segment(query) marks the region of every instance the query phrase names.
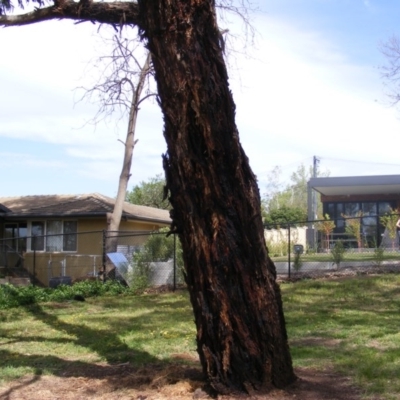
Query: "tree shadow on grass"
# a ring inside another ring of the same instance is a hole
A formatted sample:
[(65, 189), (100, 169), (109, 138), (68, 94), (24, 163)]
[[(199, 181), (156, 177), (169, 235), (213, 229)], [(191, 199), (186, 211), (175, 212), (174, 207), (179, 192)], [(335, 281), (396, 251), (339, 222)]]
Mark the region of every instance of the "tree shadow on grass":
[(29, 379), (14, 386), (13, 387), (8, 389), (4, 392), (0, 394), (0, 398), (1, 400), (5, 400), (11, 398), (12, 394), (16, 391), (28, 385), (31, 385), (35, 383), (40, 380), (40, 374), (35, 374), (34, 376), (29, 378)]
[[(205, 382), (200, 368), (178, 363), (171, 360), (167, 363), (158, 360), (141, 367), (136, 367), (129, 363), (112, 364), (104, 363), (92, 363), (81, 361), (71, 361), (50, 355), (22, 355), (8, 351), (0, 350), (0, 357), (7, 357), (13, 361), (8, 363), (10, 367), (26, 367), (31, 371), (19, 379), (11, 382), (4, 388), (0, 388), (0, 400), (23, 398), (37, 399), (42, 398), (36, 391), (45, 390), (57, 398), (64, 391), (77, 396), (71, 398), (91, 398), (98, 393), (102, 395), (106, 393), (112, 395), (112, 399), (119, 398), (119, 393), (126, 395), (127, 391), (132, 390), (139, 392), (158, 391), (169, 385), (173, 385), (178, 382), (188, 382), (192, 388), (187, 389), (192, 393), (196, 388), (205, 386)], [(87, 389), (82, 391), (82, 377), (86, 383)], [(143, 398), (132, 393), (135, 398)]]
[[(161, 360), (143, 350), (130, 347), (122, 341), (116, 332), (109, 329), (96, 329), (80, 324), (67, 323), (57, 316), (47, 312), (39, 303), (24, 307), (32, 316), (53, 329), (73, 337), (69, 338), (46, 338), (39, 335), (25, 339), (20, 337), (19, 342), (26, 341), (36, 342), (47, 341), (63, 344), (73, 343), (74, 346), (80, 346), (88, 349), (104, 361), (92, 363), (80, 360), (73, 360), (52, 354), (37, 354), (21, 353), (0, 347), (0, 358), (6, 367), (12, 369), (21, 369), (22, 375), (33, 374), (33, 378), (20, 379), (12, 388), (0, 394), (0, 399), (9, 399), (12, 391), (18, 390), (24, 385), (34, 385), (42, 375), (52, 375), (63, 378), (74, 378), (104, 379), (111, 385), (118, 385), (125, 384), (132, 389), (151, 382), (156, 371), (163, 371), (163, 376), (167, 370), (171, 380), (178, 380), (188, 374), (195, 374), (198, 379), (202, 379), (199, 366), (195, 365), (195, 361), (188, 365), (178, 359)], [(171, 375), (171, 366), (179, 367), (180, 371)], [(13, 346), (17, 345), (18, 339), (8, 336)], [(125, 320), (122, 326), (126, 327), (127, 322)], [(36, 352), (32, 347), (32, 353)], [(131, 379), (134, 375), (137, 379)]]

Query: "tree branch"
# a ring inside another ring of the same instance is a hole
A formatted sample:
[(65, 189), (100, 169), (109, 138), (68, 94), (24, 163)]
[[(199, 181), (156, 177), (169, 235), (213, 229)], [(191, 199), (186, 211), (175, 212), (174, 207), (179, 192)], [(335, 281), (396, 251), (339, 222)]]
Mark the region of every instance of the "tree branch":
[(31, 24), (54, 19), (69, 19), (81, 22), (86, 21), (110, 24), (113, 25), (140, 25), (138, 16), (139, 14), (138, 4), (133, 2), (85, 2), (84, 4), (70, 0), (56, 2), (59, 4), (44, 8), (36, 8), (34, 11), (18, 15), (0, 15), (0, 26), (18, 26)]

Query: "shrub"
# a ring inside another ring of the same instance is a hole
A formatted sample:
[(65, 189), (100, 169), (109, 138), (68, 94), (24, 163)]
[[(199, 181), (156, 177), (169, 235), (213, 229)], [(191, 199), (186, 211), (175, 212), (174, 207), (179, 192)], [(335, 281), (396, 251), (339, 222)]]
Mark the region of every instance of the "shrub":
[(107, 295), (112, 296), (123, 294), (129, 292), (135, 293), (135, 290), (130, 289), (122, 285), (117, 281), (110, 280), (104, 283), (100, 281), (87, 281), (79, 282), (71, 286), (61, 285), (54, 289), (48, 288), (42, 288), (33, 286), (21, 287), (16, 287), (10, 284), (0, 285), (0, 309), (31, 305), (36, 303), (53, 301), (56, 302), (61, 302), (73, 300), (77, 295), (85, 297), (103, 296)]
[(331, 235), (333, 231), (335, 228), (335, 223), (332, 219), (331, 221), (329, 214), (325, 214), (324, 216), (319, 218), (321, 220), (315, 224), (317, 230), (323, 233), (324, 237), (325, 237), (322, 243), (322, 247), (329, 251), (330, 247), (330, 243)]
[(363, 216), (363, 212), (362, 211), (358, 211), (355, 216), (356, 217), (345, 216), (347, 215), (342, 214), (343, 218), (345, 218), (345, 232), (349, 235), (355, 237), (355, 238), (357, 242), (357, 247), (360, 252), (362, 245), (362, 241), (361, 222), (362, 224), (361, 217)]
[(337, 240), (335, 244), (331, 250), (331, 256), (333, 261), (337, 266), (338, 269), (340, 267), (340, 263), (343, 261), (344, 257), (345, 249), (342, 241), (341, 240)]
[(179, 240), (175, 241), (172, 235), (167, 237), (168, 227), (161, 230), (162, 233), (157, 233), (150, 236), (140, 251), (133, 254), (133, 260), (131, 272), (129, 275), (130, 286), (138, 290), (142, 289), (148, 286), (150, 277), (152, 273), (152, 263), (157, 262), (166, 262), (174, 258), (174, 246), (176, 241), (175, 255), (176, 257), (177, 277), (177, 281), (183, 282), (183, 253)]
[(392, 243), (392, 249), (394, 250), (397, 245), (397, 222), (399, 218), (399, 215), (397, 210), (390, 209), (390, 212), (385, 215), (380, 217), (380, 221), (385, 228), (388, 232), (389, 238), (391, 239)]
[(375, 245), (374, 252), (374, 265), (378, 267), (380, 267), (382, 264), (385, 256), (384, 252), (384, 248), (376, 246)]
[(282, 229), (278, 228), (276, 231), (279, 236), (278, 240), (274, 240), (273, 238), (266, 238), (266, 243), (270, 257), (275, 257), (286, 256), (288, 252), (288, 248), (287, 237), (286, 240)]
[(302, 260), (301, 259), (301, 254), (296, 252), (294, 258), (293, 267), (297, 273), (300, 270), (303, 264)]
[(33, 286), (23, 287), (16, 287), (10, 284), (7, 284), (0, 286), (0, 308), (9, 308), (16, 307), (22, 305), (28, 305), (36, 303), (39, 300), (37, 299), (46, 301), (46, 297), (44, 293), (41, 293), (41, 290)]

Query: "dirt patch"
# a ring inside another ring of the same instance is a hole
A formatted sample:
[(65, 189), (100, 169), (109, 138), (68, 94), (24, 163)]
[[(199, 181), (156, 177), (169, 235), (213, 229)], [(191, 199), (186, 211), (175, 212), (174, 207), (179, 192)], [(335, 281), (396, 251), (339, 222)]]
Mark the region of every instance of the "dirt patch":
[(213, 396), (205, 385), (200, 368), (186, 365), (151, 365), (144, 368), (136, 369), (129, 364), (110, 365), (100, 364), (85, 366), (77, 364), (60, 373), (59, 376), (28, 376), (11, 382), (0, 388), (0, 400), (80, 400), (88, 399), (111, 400), (154, 400), (175, 399), (179, 400), (200, 399), (213, 399), (222, 400), (237, 399), (260, 400), (361, 400), (360, 392), (353, 386), (348, 378), (326, 371), (318, 371), (310, 369), (297, 369), (296, 373), (299, 379), (295, 383), (284, 390), (274, 390), (267, 393), (248, 396), (243, 395), (233, 396)]
[(346, 279), (350, 277), (366, 275), (375, 276), (387, 274), (400, 273), (400, 265), (397, 263), (392, 265), (378, 266), (372, 265), (368, 266), (350, 267), (344, 267), (334, 270), (299, 271), (299, 272), (292, 271), (290, 279), (287, 275), (277, 275), (277, 282), (295, 282), (300, 280), (313, 279), (326, 279), (330, 280), (335, 279)]

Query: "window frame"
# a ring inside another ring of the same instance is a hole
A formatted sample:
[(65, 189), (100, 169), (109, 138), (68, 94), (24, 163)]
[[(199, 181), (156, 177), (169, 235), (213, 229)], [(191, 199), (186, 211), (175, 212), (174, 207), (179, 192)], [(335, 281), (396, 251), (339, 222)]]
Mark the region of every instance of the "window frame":
[[(379, 218), (386, 212), (394, 207), (394, 200), (358, 200), (356, 201), (334, 201), (324, 202), (323, 207), (324, 213), (334, 210), (333, 215), (329, 215), (331, 219), (335, 221), (335, 228), (333, 233), (337, 235), (343, 235), (345, 232), (344, 220), (341, 214), (346, 214), (346, 210), (348, 212), (352, 209), (350, 214), (354, 214), (358, 211), (368, 212), (367, 214), (361, 218), (361, 227), (364, 239), (371, 241), (371, 240), (379, 245), (381, 240), (382, 228)], [(374, 212), (367, 210), (372, 205), (374, 205)], [(353, 217), (354, 215), (347, 215)]]
[[(27, 244), (28, 230), (27, 223), (23, 221), (17, 221), (15, 222), (5, 222), (3, 229), (3, 235), (4, 243), (9, 246), (16, 251), (21, 253), (27, 251)], [(11, 235), (8, 234), (10, 231)]]
[[(76, 253), (78, 249), (78, 221), (69, 219), (58, 219), (48, 219), (44, 220), (42, 219), (32, 220), (28, 222), (28, 227), (29, 237), (27, 245), (27, 251), (32, 252), (53, 253), (51, 252), (70, 253)], [(33, 246), (33, 242), (35, 236), (33, 233), (33, 228), (36, 223), (38, 225), (43, 224), (43, 235), (38, 235), (41, 239), (41, 245), (34, 249)], [(57, 222), (61, 222), (61, 232), (48, 234), (49, 226), (47, 225), (53, 224), (52, 230), (55, 227)], [(49, 244), (55, 239), (60, 237), (61, 248), (53, 250), (49, 249), (49, 246), (56, 247), (58, 246)], [(65, 226), (75, 224), (75, 231), (70, 231)], [(70, 237), (70, 243), (67, 243), (66, 236)], [(66, 248), (73, 243), (70, 249)], [(66, 229), (70, 232), (65, 233)]]

